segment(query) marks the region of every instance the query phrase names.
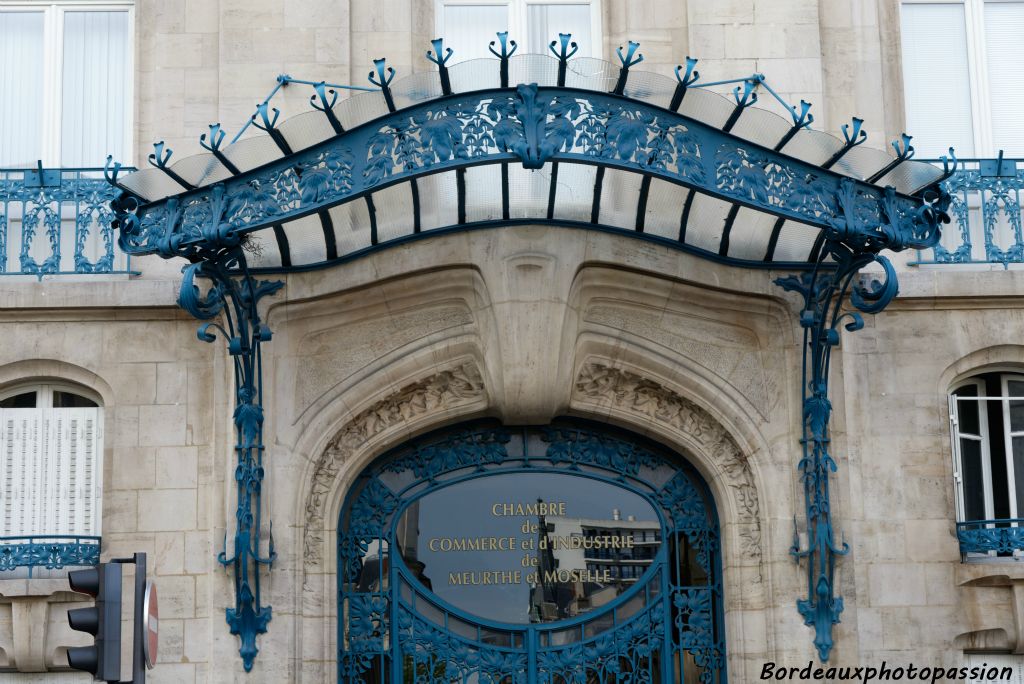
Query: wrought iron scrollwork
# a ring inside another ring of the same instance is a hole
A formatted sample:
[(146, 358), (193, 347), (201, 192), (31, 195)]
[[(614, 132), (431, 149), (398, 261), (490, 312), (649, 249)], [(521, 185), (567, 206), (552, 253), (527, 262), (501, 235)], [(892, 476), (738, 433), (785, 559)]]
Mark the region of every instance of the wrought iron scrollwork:
[[(840, 327), (852, 332), (864, 328), (862, 313), (877, 314), (893, 300), (899, 290), (896, 273), (888, 258), (878, 253), (883, 249), (931, 248), (939, 241), (939, 223), (948, 223), (949, 196), (937, 190), (926, 193), (926, 201), (913, 215), (907, 216), (890, 200), (896, 195), (888, 188), (878, 211), (865, 211), (853, 183), (843, 182), (838, 197), (837, 217), (825, 237), (815, 269), (801, 275), (779, 278), (775, 282), (785, 290), (798, 293), (804, 299), (799, 322), (804, 331), (802, 438), (802, 458), (798, 465), (805, 495), (807, 546), (802, 548), (794, 519), (794, 540), (791, 552), (796, 560), (807, 559), (807, 597), (796, 602), (806, 624), (815, 628), (814, 643), (821, 661), (827, 661), (833, 645), (832, 626), (839, 622), (844, 600), (835, 593), (836, 559), (848, 552), (848, 544), (837, 542), (833, 526), (828, 477), (838, 469), (829, 449), (829, 427), (832, 408), (828, 391), (831, 351), (840, 342)], [(881, 279), (872, 279), (870, 283), (856, 280), (861, 270), (874, 263), (882, 267)], [(844, 309), (847, 295), (854, 310)]]
[[(201, 324), (196, 335), (201, 341), (214, 342), (218, 333), (225, 337), (234, 368), (236, 397), (233, 416), (237, 439), (235, 448), (237, 459), (235, 474), (237, 495), (236, 524), (232, 553), (229, 557), (225, 537), (225, 548), (218, 556), (219, 563), (233, 569), (235, 588), (235, 606), (226, 610), (226, 617), (231, 633), (241, 638), (240, 652), (246, 671), (250, 671), (257, 653), (256, 636), (266, 632), (271, 616), (271, 607), (261, 603), (260, 565), (271, 566), (276, 556), (271, 522), (267, 554), (260, 551), (261, 509), (261, 491), (264, 474), (262, 433), (263, 415), (261, 344), (271, 339), (271, 330), (260, 318), (259, 303), (262, 298), (274, 293), (284, 285), (281, 281), (259, 281), (248, 274), (242, 245), (236, 245), (210, 254), (186, 267), (179, 297), (180, 306), (198, 319), (208, 321), (223, 314), (224, 323), (208, 322)], [(211, 285), (204, 294), (195, 282), (200, 277), (210, 280)]]

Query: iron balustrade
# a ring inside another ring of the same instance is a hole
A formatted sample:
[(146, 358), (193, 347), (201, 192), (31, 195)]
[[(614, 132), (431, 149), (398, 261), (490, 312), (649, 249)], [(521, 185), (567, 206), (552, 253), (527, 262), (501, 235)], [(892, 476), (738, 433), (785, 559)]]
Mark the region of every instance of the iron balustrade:
[(1024, 187), (1024, 159), (962, 159), (956, 172), (941, 184), (951, 199), (948, 211), (952, 221), (942, 232), (941, 240), (934, 248), (918, 251), (917, 264), (999, 263), (1006, 267), (1010, 264), (1024, 263), (1024, 232), (1022, 228), (1021, 191)]
[(957, 535), (962, 556), (966, 557), (968, 554), (1007, 555), (1013, 554), (1018, 551), (1024, 551), (1024, 518), (1014, 518), (1010, 519), (999, 519), (957, 522)]
[(102, 168), (45, 169), (40, 166), (33, 169), (0, 169), (0, 275), (26, 275), (41, 278), (48, 275), (85, 274), (130, 274), (130, 257), (118, 247), (113, 225), (114, 214), (109, 204), (118, 192), (104, 180)]
[(27, 568), (29, 578), (33, 577), (33, 569), (42, 567), (51, 570), (60, 570), (67, 566), (96, 566), (100, 561), (101, 536), (63, 535), (31, 535), (29, 536), (8, 536), (0, 537), (0, 579), (4, 578), (3, 573), (15, 571), (20, 568)]

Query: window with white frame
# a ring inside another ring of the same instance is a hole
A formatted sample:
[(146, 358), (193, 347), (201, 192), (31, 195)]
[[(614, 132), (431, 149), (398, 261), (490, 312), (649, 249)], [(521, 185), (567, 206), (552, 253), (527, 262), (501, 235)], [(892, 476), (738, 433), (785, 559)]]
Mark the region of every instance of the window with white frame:
[(117, 0), (100, 3), (89, 0), (69, 0), (65, 2), (0, 2), (0, 168), (31, 167), (41, 160), (44, 166), (73, 168), (102, 166), (108, 154), (125, 161), (130, 158), (132, 129), (131, 118), (133, 58), (133, 4)]
[(44, 383), (12, 388), (0, 393), (0, 507), (2, 511), (0, 537), (21, 537), (35, 535), (83, 536), (101, 536), (103, 416), (99, 398), (84, 388), (55, 383)]
[(950, 395), (950, 408), (954, 454), (954, 477), (956, 484), (957, 515), (961, 522), (988, 521), (1006, 521), (1024, 518), (1024, 375), (1015, 373), (988, 373), (974, 376), (956, 385)]
[(602, 57), (601, 13), (599, 0), (436, 0), (436, 16), (437, 32), (454, 51), (456, 61), (493, 56), (487, 48), (497, 32), (508, 31), (510, 39), (517, 41), (520, 51), (528, 53), (549, 54), (549, 43), (558, 40), (559, 33), (571, 33), (579, 48), (576, 57)]
[(1024, 84), (1020, 80), (1019, 65), (1024, 63), (1024, 0), (903, 0), (901, 4), (902, 57), (907, 131), (915, 136), (918, 157), (935, 157), (945, 154), (948, 147), (953, 145), (959, 157), (994, 157), (1001, 149), (1010, 157), (1024, 157), (1024, 127), (1019, 125), (1020, 112), (1024, 110)]

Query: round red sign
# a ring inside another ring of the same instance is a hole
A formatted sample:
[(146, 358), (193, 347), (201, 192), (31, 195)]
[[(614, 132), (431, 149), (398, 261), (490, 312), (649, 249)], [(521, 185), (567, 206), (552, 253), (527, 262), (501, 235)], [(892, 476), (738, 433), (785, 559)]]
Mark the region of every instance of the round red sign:
[(147, 668), (152, 670), (157, 659), (158, 647), (158, 613), (157, 588), (153, 580), (147, 581), (144, 599), (144, 617), (143, 621), (144, 633), (144, 655)]

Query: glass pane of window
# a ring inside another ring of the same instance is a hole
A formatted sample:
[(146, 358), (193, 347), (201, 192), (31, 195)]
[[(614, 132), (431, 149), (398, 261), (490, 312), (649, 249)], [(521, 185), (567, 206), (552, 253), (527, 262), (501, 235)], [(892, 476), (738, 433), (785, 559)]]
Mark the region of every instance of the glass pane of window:
[(1024, 84), (1020, 77), (1020, 66), (1024, 61), (1024, 41), (1020, 40), (1024, 32), (1024, 2), (986, 2), (984, 11), (986, 52), (990, 89), (993, 142), (996, 149), (1003, 149), (1008, 156), (1024, 156), (1024, 128), (1020, 124), (1020, 114), (1024, 109)]
[(0, 12), (0, 167), (32, 167), (43, 155), (43, 99), (40, 89), (43, 79), (44, 48), (43, 43), (44, 17), (43, 12)]
[[(980, 436), (980, 429), (979, 412), (983, 402), (971, 399), (957, 401), (957, 411), (958, 425), (960, 433)], [(976, 397), (978, 394), (978, 388), (974, 385), (969, 385), (955, 390), (954, 395), (958, 397)]]
[(107, 154), (128, 162), (128, 152), (125, 142), (129, 119), (128, 115), (130, 76), (128, 68), (131, 62), (129, 51), (128, 13), (124, 11), (69, 11), (64, 14), (61, 151), (61, 164), (66, 167), (103, 166)]
[(982, 465), (982, 450), (980, 441), (961, 438), (960, 442), (961, 450), (961, 469), (965, 520), (986, 520), (983, 472)]
[(0, 400), (0, 408), (10, 409), (19, 408), (35, 408), (37, 395), (35, 391), (31, 391), (22, 393)]
[(905, 3), (901, 13), (902, 54), (907, 127), (907, 132), (913, 135), (918, 158), (934, 158), (946, 153), (948, 147), (953, 146), (961, 158), (975, 154), (967, 49), (965, 10), (962, 4), (929, 4)]
[(476, 58), (493, 57), (488, 49), (489, 42), (497, 39), (495, 33), (508, 30), (509, 10), (507, 5), (446, 5), (444, 9), (443, 32), (446, 47), (451, 47), (454, 51), (453, 60), (450, 64)]
[(93, 408), (98, 406), (95, 402), (83, 396), (69, 392), (57, 390), (53, 392), (53, 404), (55, 408)]
[(557, 41), (559, 33), (571, 33), (580, 50), (575, 56), (600, 56), (600, 46), (593, 45), (591, 30), (591, 8), (589, 4), (572, 4), (546, 3), (528, 5), (527, 20), (528, 52), (544, 54), (550, 54), (549, 45), (552, 40)]

